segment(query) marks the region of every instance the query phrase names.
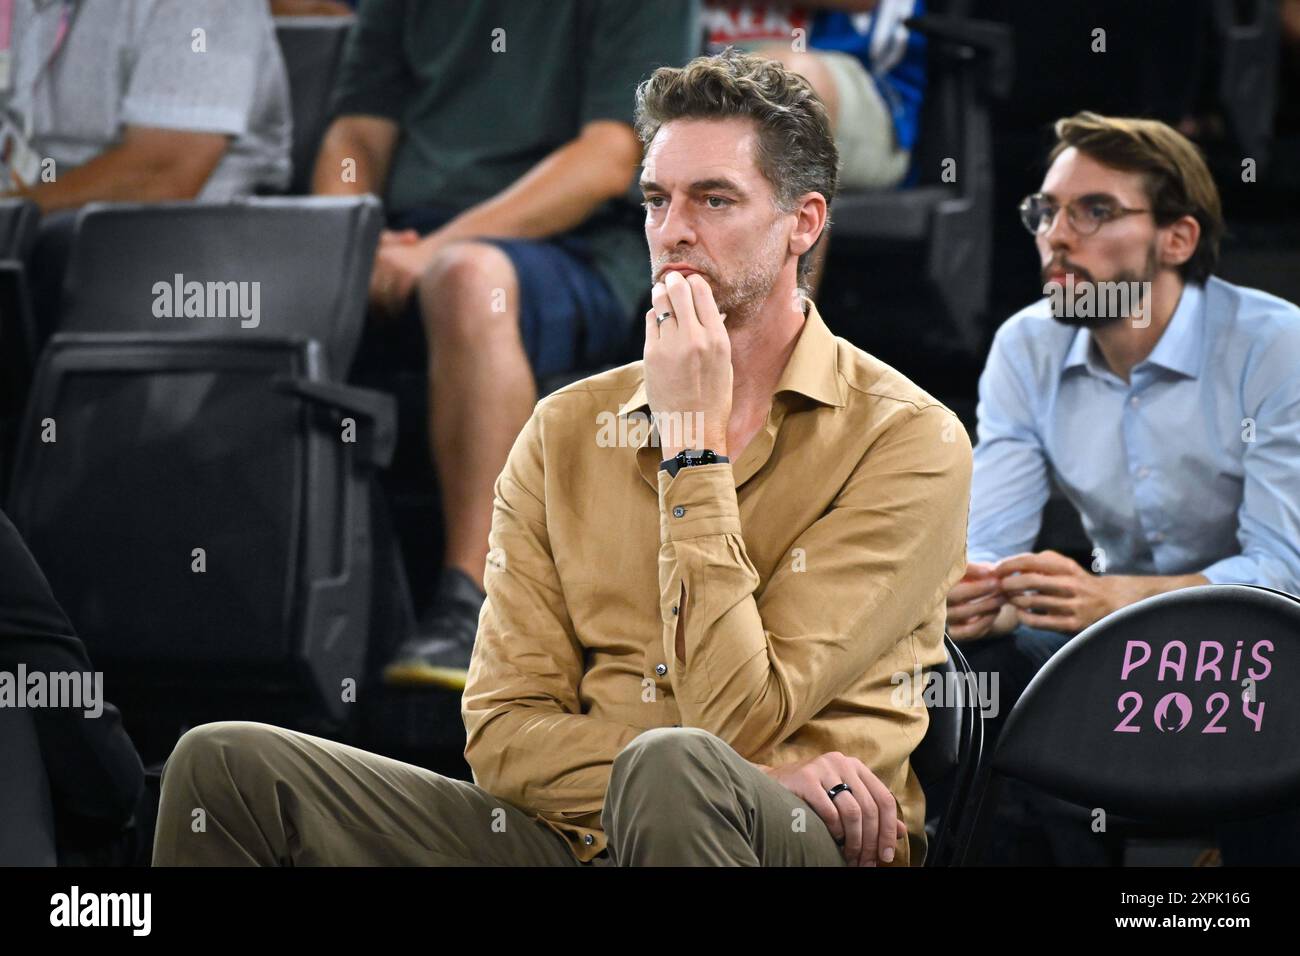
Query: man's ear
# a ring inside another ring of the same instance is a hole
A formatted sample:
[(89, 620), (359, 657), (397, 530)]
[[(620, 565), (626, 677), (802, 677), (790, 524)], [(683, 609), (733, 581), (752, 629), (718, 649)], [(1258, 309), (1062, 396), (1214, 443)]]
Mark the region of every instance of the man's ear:
[(1173, 223), (1161, 228), (1160, 253), (1160, 264), (1172, 268), (1180, 266), (1193, 256), (1198, 246), (1201, 230), (1199, 222), (1192, 215), (1185, 215)]
[(827, 217), (827, 206), (824, 196), (818, 192), (810, 192), (803, 197), (795, 210), (796, 222), (790, 237), (789, 246), (790, 252), (797, 257), (802, 255), (812, 248), (824, 229)]

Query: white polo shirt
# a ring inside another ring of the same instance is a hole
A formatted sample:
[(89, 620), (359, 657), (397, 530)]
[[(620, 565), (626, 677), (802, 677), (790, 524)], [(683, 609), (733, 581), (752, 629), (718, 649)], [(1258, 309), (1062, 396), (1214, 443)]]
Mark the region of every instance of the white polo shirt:
[(253, 192), (257, 187), (284, 188), (290, 177), (291, 117), (287, 77), (266, 0), (75, 0), (70, 5), (69, 29), (53, 58), (66, 0), (14, 0), (11, 83), (0, 95), (0, 105), (31, 131), (31, 144), (40, 156), (54, 159), (58, 170), (78, 167), (121, 141), (127, 125), (227, 134), (233, 138), (198, 198), (219, 201)]

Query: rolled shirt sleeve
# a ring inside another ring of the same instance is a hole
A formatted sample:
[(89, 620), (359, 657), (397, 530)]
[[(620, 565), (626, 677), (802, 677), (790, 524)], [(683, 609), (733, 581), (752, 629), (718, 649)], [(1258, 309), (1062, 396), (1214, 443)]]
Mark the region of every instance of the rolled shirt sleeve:
[[(780, 565), (756, 601), (759, 576), (745, 551), (730, 464), (683, 468), (674, 479), (660, 472), (661, 529), (660, 572), (665, 655), (684, 724), (714, 732), (743, 756), (756, 755), (792, 735), (867, 673), (881, 656), (923, 624), (963, 572), (971, 470), (969, 439), (951, 412), (935, 404), (909, 414), (874, 442), (829, 510), (792, 543), (804, 560)], [(676, 607), (685, 585), (685, 662), (675, 656)]]
[(269, 11), (264, 0), (188, 0), (182, 3), (156, 0), (141, 18), (142, 27), (122, 105), (122, 124), (242, 136), (250, 131), (260, 71), (271, 67), (258, 59), (264, 50), (264, 31), (268, 30)]

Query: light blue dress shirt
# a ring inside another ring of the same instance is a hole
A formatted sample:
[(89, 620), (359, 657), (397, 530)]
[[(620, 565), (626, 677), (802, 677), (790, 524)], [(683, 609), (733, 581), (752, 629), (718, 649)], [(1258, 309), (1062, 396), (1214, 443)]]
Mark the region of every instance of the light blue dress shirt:
[(1093, 570), (1113, 573), (1171, 575), (1201, 572), (1213, 583), (1254, 583), (1300, 594), (1300, 308), (1274, 296), (1212, 278), (1203, 287), (1187, 284), (1168, 326), (1148, 358), (1134, 367), (1128, 384), (1109, 370), (1087, 331), (1054, 321), (1046, 298), (1018, 312), (998, 330), (981, 379), (968, 542), (969, 561), (992, 561), (1033, 548), (1052, 480), (1079, 512), (1094, 549)]

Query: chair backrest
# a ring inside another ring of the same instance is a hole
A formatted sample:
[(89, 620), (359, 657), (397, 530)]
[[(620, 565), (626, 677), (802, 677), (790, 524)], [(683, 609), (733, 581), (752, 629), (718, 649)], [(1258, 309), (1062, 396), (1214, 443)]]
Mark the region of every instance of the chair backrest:
[(0, 260), (25, 259), (35, 238), (36, 230), (40, 215), (38, 206), (27, 199), (7, 198), (0, 200)]
[(926, 866), (945, 865), (950, 862), (956, 836), (961, 830), (974, 776), (978, 767), (983, 740), (981, 703), (973, 671), (957, 646), (946, 633), (943, 641), (948, 655), (946, 662), (927, 671), (922, 692), (929, 719), (927, 732), (911, 755), (910, 762), (927, 796), (927, 818), (939, 817), (938, 827), (927, 853)]
[(120, 699), (137, 703), (161, 693), (169, 711), (247, 703), (345, 719), (349, 707), (337, 692), (342, 680), (362, 674), (370, 624), (371, 569), (368, 473), (359, 457), (366, 443), (339, 441), (338, 414), (324, 414), (285, 384), (348, 393), (349, 388), (323, 382), (324, 349), (312, 339), (151, 333), (62, 334), (53, 337), (44, 352), (30, 396), (7, 510), (97, 663), (114, 674)]
[(305, 337), (321, 342), (328, 358), (327, 375), (339, 380), (347, 374), (363, 327), (369, 278), (382, 220), (380, 202), (373, 196), (352, 197), (257, 197), (225, 203), (93, 204), (79, 212), (57, 330), (63, 332), (194, 332), (280, 338)]
[[(1064, 800), (1126, 818), (1192, 826), (1250, 818), (1300, 805), (1300, 704), (1300, 599), (1245, 585), (1209, 585), (1167, 593), (1138, 602), (1092, 625), (1061, 649), (1033, 679), (1007, 719), (984, 776), (995, 795), (999, 778), (1014, 777)], [(982, 796), (971, 838), (978, 845), (994, 801)]]
[(40, 215), (38, 207), (28, 199), (0, 199), (0, 496), (4, 493), (8, 480), (10, 450), (16, 435), (17, 422), (26, 394), (35, 357), (35, 332), (26, 277), (26, 260), (35, 238)]
[(288, 75), (293, 122), (292, 151), (293, 174), (290, 189), (292, 194), (308, 194), (317, 153), (328, 123), (330, 102), (345, 43), (355, 17), (275, 17), (275, 30)]
[[(910, 763), (924, 787), (941, 780), (956, 768), (961, 756), (963, 743), (962, 729), (966, 692), (961, 670), (950, 650), (947, 659), (941, 664), (927, 670), (924, 675), (923, 695), (926, 689), (933, 691), (924, 698), (927, 708), (929, 724), (925, 735), (911, 755)], [(945, 650), (950, 640), (945, 634)], [(947, 688), (956, 688), (949, 693)]]

